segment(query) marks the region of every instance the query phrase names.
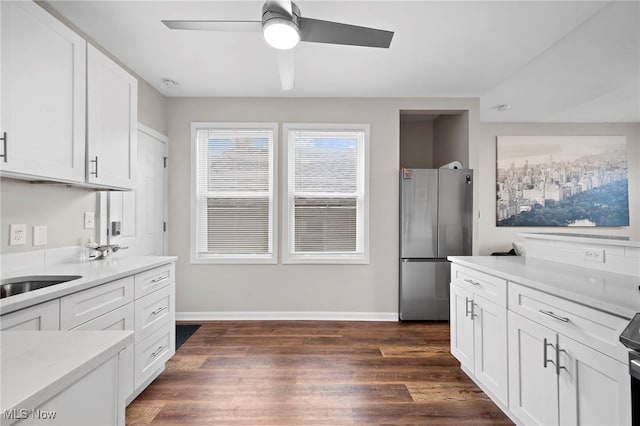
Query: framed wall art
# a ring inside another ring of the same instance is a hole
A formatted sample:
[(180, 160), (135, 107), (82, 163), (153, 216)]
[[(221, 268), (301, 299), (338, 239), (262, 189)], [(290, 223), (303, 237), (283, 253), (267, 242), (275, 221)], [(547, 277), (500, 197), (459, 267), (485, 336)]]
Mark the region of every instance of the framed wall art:
[(519, 227), (569, 227), (573, 226), (590, 227), (616, 227), (629, 226), (629, 211), (626, 144), (626, 136), (497, 136), (496, 226)]

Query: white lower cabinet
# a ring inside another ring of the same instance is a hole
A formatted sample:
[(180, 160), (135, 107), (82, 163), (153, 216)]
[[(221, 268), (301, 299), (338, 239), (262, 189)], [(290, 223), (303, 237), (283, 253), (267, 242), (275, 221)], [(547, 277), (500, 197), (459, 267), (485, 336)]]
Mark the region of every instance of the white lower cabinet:
[(559, 420), (558, 413), (558, 394), (557, 377), (554, 364), (544, 363), (545, 359), (555, 363), (554, 349), (556, 342), (555, 333), (546, 327), (525, 318), (513, 312), (508, 312), (508, 320), (509, 360), (508, 364), (509, 374), (509, 409), (523, 424), (532, 425), (557, 425)]
[(164, 369), (164, 364), (175, 352), (175, 325), (170, 323), (170, 326), (164, 327), (159, 329), (146, 338), (136, 342), (135, 349), (135, 387), (138, 388), (145, 385), (148, 381)]
[(117, 360), (118, 376), (117, 380), (119, 407), (118, 418), (109, 424), (120, 424), (118, 419), (124, 420), (124, 408), (156, 378), (164, 369), (165, 363), (175, 352), (175, 265), (171, 263), (99, 285), (39, 304), (0, 316), (0, 330), (134, 330), (134, 341), (118, 354)]
[[(74, 328), (71, 330), (134, 330), (134, 310), (131, 302), (114, 310)], [(134, 388), (134, 344), (132, 343), (119, 353), (119, 357), (120, 371), (118, 387), (123, 401), (125, 401), (132, 395)]]
[(518, 425), (611, 425), (622, 426), (631, 424), (631, 387), (626, 350), (617, 339), (629, 320), (573, 301), (501, 278), (497, 270), (495, 276), (453, 263), (450, 306), (451, 353), (460, 361), (463, 369)]
[(630, 378), (627, 365), (572, 339), (557, 333), (553, 330), (513, 312), (509, 312), (509, 346), (510, 410), (523, 424), (556, 425), (631, 425)]
[[(61, 390), (52, 398), (40, 406), (35, 408), (29, 415), (25, 415), (24, 419), (14, 423), (21, 426), (34, 425), (72, 425), (95, 426), (113, 425), (124, 426), (125, 422), (124, 412), (118, 409), (119, 403), (117, 390), (119, 363), (118, 356), (114, 356), (66, 388)], [(91, 395), (91, 399), (87, 400), (87, 395)]]
[(59, 299), (49, 301), (0, 316), (0, 330), (22, 331), (29, 330), (33, 331), (40, 330), (60, 330), (60, 304)]
[(506, 309), (473, 292), (463, 284), (454, 281), (451, 285), (451, 349), (452, 353), (486, 390), (506, 406), (508, 402), (508, 394), (507, 389), (508, 381), (506, 365), (507, 365)]

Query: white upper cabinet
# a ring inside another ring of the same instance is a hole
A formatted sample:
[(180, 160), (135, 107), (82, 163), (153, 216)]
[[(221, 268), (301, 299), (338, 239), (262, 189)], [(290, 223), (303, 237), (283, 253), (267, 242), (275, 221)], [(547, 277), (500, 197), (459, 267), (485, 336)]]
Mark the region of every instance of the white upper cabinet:
[(137, 119), (137, 79), (93, 46), (88, 43), (87, 48), (87, 180), (89, 184), (114, 188), (133, 189), (135, 182), (134, 174), (137, 149), (136, 139)]
[(33, 2), (1, 2), (1, 35), (2, 39), (1, 74), (1, 108), (0, 138), (6, 131), (6, 141), (0, 141), (0, 169), (2, 175), (30, 179), (43, 179), (82, 183), (85, 179), (85, 157), (86, 41)]

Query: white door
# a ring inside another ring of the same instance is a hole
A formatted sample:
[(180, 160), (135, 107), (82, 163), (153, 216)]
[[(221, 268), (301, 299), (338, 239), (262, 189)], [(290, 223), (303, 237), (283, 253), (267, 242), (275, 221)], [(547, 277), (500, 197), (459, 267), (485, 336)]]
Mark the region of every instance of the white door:
[[(137, 151), (137, 164), (136, 183), (134, 191), (119, 192), (109, 192), (109, 217), (108, 222), (110, 243), (128, 247), (127, 255), (165, 255), (165, 238), (166, 188), (166, 173), (165, 162), (167, 137), (139, 124)], [(120, 222), (120, 235), (114, 235), (113, 222)]]
[(6, 141), (0, 142), (0, 170), (6, 175), (15, 174), (73, 182), (85, 182), (85, 122), (86, 42), (78, 35), (56, 19), (34, 2), (4, 2), (0, 4), (2, 13), (1, 28), (2, 51), (1, 70), (1, 100), (2, 108), (0, 133), (6, 132)]
[(545, 348), (544, 339), (554, 346), (547, 346), (546, 354), (548, 360), (555, 360), (556, 333), (541, 325), (512, 312), (508, 312), (508, 349), (509, 387), (509, 410), (525, 425), (558, 425), (558, 387), (555, 366), (549, 362), (545, 368), (544, 363)]
[(452, 282), (450, 286), (450, 322), (451, 344), (451, 352), (461, 363), (465, 367), (472, 372), (474, 371), (474, 326), (471, 312), (474, 296), (472, 292), (456, 283)]
[(137, 79), (90, 44), (87, 47), (87, 181), (94, 184), (120, 188), (132, 189), (135, 185), (136, 145), (137, 111)]
[(496, 397), (506, 406), (508, 405), (507, 332), (507, 312), (505, 308), (497, 305), (475, 294), (474, 301), (474, 337), (475, 341), (474, 352), (475, 357), (474, 372), (477, 379)]
[(559, 377), (560, 416), (560, 425), (631, 425), (630, 376), (628, 370), (628, 366), (578, 342), (564, 336), (559, 335), (559, 343), (562, 368)]

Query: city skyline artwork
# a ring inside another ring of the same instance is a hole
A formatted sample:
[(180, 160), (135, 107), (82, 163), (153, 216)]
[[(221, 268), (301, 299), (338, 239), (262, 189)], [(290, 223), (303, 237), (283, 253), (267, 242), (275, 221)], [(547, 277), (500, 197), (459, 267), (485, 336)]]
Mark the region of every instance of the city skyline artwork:
[(629, 209), (627, 171), (626, 136), (498, 136), (496, 144), (496, 222), (497, 226), (526, 227), (572, 227), (614, 227), (629, 226)]

